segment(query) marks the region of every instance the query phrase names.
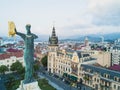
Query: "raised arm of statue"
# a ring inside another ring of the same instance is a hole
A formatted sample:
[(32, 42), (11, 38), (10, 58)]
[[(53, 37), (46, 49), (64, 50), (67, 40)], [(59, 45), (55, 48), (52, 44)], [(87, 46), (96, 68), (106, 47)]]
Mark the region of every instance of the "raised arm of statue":
[(36, 39), (38, 38), (38, 36), (32, 33), (32, 34), (35, 40)]
[(15, 33), (21, 37), (21, 38), (25, 40), (25, 34), (18, 32), (17, 31), (15, 27)]

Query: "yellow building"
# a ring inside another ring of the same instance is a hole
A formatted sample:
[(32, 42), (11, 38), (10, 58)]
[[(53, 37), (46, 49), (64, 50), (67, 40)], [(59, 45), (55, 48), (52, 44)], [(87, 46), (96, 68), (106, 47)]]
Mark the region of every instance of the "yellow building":
[(48, 72), (55, 74), (61, 77), (68, 78), (72, 81), (75, 82), (80, 82), (82, 79), (82, 82), (86, 85), (91, 87), (97, 90), (120, 90), (120, 74), (119, 72), (107, 69), (105, 68), (108, 67), (109, 67), (111, 63), (111, 54), (109, 52), (95, 51), (90, 51), (92, 50), (86, 51), (76, 51), (68, 49), (69, 50), (62, 49), (64, 50), (60, 50), (58, 46), (58, 38), (55, 33), (55, 29), (53, 26), (53, 29), (51, 37), (49, 37), (48, 54), (48, 65), (47, 63)]
[(64, 50), (59, 50), (58, 45), (58, 38), (55, 33), (55, 29), (53, 26), (53, 29), (51, 37), (49, 37), (48, 53), (48, 72), (59, 75), (60, 76), (66, 75), (66, 74), (71, 76), (69, 77), (73, 77), (75, 81), (80, 80), (78, 79), (80, 64), (86, 62), (86, 61), (90, 61), (91, 59), (90, 55), (86, 53), (80, 51), (66, 50), (62, 49)]

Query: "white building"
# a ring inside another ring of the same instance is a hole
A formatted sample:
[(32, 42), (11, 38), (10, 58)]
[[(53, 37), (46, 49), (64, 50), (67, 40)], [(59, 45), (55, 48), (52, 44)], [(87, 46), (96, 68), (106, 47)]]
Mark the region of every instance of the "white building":
[(20, 61), (18, 62), (22, 63), (23, 67), (24, 65), (24, 63), (23, 52), (19, 50), (20, 51), (13, 52), (9, 52), (0, 54), (0, 66), (3, 65), (7, 66), (10, 70), (10, 66), (17, 61)]
[(112, 54), (112, 63), (110, 64), (114, 65), (115, 64), (120, 65), (120, 47), (113, 47), (110, 51)]
[(112, 53), (112, 65), (117, 64), (117, 65), (120, 64), (120, 50), (113, 50)]

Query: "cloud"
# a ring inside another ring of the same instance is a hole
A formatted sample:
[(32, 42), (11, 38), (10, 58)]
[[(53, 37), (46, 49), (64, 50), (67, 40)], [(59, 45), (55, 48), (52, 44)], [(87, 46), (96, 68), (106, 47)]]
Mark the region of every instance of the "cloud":
[(106, 25), (109, 26), (110, 25), (115, 26), (119, 26), (120, 24), (120, 0), (111, 0), (97, 1), (99, 0), (95, 1), (97, 0), (92, 0), (90, 4), (89, 3), (88, 7), (90, 11), (89, 12), (92, 16), (93, 18), (92, 23), (98, 26)]
[(94, 17), (93, 24), (98, 25), (96, 26), (101, 26), (105, 25), (110, 26), (108, 25), (112, 26), (110, 25), (115, 26), (119, 26), (120, 24), (120, 16), (116, 16), (118, 15), (114, 16), (107, 16), (101, 17), (103, 16), (99, 17)]
[(83, 34), (81, 35), (90, 34), (94, 34), (99, 33), (103, 34), (105, 33), (120, 32), (118, 31), (120, 28), (120, 0), (86, 0), (82, 2), (86, 2), (88, 4), (84, 4), (87, 6), (82, 7), (82, 11), (78, 12), (80, 13), (76, 15), (78, 16), (71, 17), (69, 21), (68, 20), (67, 24), (64, 23), (63, 27), (62, 24), (60, 29), (59, 27), (60, 31), (59, 34), (63, 35), (64, 32), (64, 35), (74, 35)]
[(72, 25), (63, 27), (62, 29), (71, 30), (75, 31), (73, 30), (79, 30), (89, 28), (90, 28), (92, 27), (88, 25), (76, 24), (77, 25)]

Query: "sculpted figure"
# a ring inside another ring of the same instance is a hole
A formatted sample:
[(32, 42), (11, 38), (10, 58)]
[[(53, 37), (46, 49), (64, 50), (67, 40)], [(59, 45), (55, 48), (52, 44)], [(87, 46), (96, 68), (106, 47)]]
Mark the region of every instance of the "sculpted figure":
[(24, 55), (25, 69), (25, 77), (23, 83), (29, 83), (34, 81), (33, 73), (33, 69), (34, 57), (34, 39), (38, 38), (35, 34), (31, 33), (30, 29), (31, 27), (31, 25), (29, 24), (26, 25), (27, 34), (22, 33), (17, 31), (15, 27), (15, 33), (21, 37), (24, 41), (25, 47), (24, 51)]

